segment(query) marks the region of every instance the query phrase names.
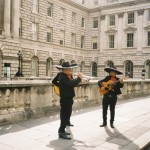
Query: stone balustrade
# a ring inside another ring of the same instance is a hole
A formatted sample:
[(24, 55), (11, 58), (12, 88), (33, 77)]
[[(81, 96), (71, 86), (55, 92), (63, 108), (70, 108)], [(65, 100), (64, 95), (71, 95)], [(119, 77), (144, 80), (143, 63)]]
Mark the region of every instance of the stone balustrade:
[[(11, 122), (9, 123), (16, 122), (22, 120), (44, 115), (49, 114), (53, 114), (59, 111), (59, 96), (56, 95), (54, 91), (53, 86), (50, 80), (16, 80), (14, 81), (1, 81), (0, 86), (0, 124)], [(75, 110), (93, 106), (100, 105), (101, 103), (102, 97), (98, 92), (97, 80), (93, 80), (88, 83), (85, 83), (76, 88), (75, 89), (76, 96), (74, 99), (74, 108)], [(150, 80), (134, 79), (135, 80), (131, 79), (125, 82), (124, 87), (122, 90), (122, 95), (118, 96), (120, 100), (130, 99), (141, 96), (148, 95), (150, 94)]]

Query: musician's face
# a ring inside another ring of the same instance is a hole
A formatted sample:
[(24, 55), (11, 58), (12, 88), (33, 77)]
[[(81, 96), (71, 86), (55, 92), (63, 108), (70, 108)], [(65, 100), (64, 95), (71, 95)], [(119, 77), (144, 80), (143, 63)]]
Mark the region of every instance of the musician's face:
[(110, 76), (115, 77), (117, 75), (115, 71), (111, 71), (110, 74)]
[(68, 75), (72, 74), (72, 69), (68, 68), (63, 70), (65, 74), (66, 73)]

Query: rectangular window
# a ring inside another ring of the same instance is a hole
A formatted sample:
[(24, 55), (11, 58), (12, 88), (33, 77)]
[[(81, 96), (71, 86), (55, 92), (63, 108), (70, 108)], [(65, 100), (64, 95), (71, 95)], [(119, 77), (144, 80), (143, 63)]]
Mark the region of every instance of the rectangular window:
[(98, 18), (94, 18), (93, 21), (93, 28), (98, 28)]
[(98, 45), (97, 41), (97, 37), (93, 37), (92, 42), (93, 40), (93, 49), (97, 49)]
[(62, 8), (60, 10), (60, 20), (62, 20), (63, 22), (64, 18), (65, 10), (66, 9)]
[(98, 0), (94, 0), (94, 5), (98, 5)]
[(76, 47), (76, 34), (72, 33), (72, 39), (71, 44), (72, 42), (72, 47)]
[(32, 40), (37, 40), (38, 34), (38, 25), (36, 23), (32, 23)]
[(52, 42), (52, 28), (48, 27), (47, 30), (47, 42)]
[(22, 20), (23, 19), (19, 18), (19, 37), (22, 37)]
[(84, 49), (85, 37), (83, 36), (81, 36), (81, 48)]
[(72, 12), (72, 25), (75, 25), (76, 23), (76, 13)]
[(32, 0), (32, 11), (34, 12), (38, 12), (38, 0)]
[(150, 21), (150, 9), (148, 12), (148, 21)]
[(114, 35), (109, 35), (109, 48), (114, 48), (114, 43), (115, 39)]
[(130, 24), (134, 23), (134, 12), (130, 13), (128, 13), (128, 24)]
[(111, 15), (110, 18), (110, 26), (115, 26), (115, 15)]
[(81, 27), (83, 27), (84, 29), (85, 25), (85, 18), (82, 17), (82, 20)]
[(134, 34), (132, 33), (128, 33), (127, 36), (127, 47), (133, 47), (134, 39)]
[(11, 64), (9, 63), (4, 63), (4, 78), (5, 76), (6, 80), (10, 80), (11, 76)]
[(65, 45), (65, 31), (61, 30), (60, 33), (60, 45)]
[(148, 33), (148, 46), (150, 46), (150, 30)]
[(48, 3), (47, 14), (49, 17), (52, 17), (52, 3)]

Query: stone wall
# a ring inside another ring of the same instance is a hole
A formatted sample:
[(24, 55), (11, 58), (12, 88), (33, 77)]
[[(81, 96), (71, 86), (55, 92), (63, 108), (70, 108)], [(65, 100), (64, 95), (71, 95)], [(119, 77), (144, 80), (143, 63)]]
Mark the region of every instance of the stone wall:
[[(59, 98), (55, 93), (52, 85), (50, 80), (34, 80), (31, 78), (27, 80), (6, 81), (2, 81), (0, 84), (0, 122), (1, 124), (6, 123), (12, 123), (13, 121), (17, 122), (18, 121), (40, 116), (45, 115), (50, 115), (54, 114), (59, 111)], [(93, 80), (89, 82), (91, 83), (85, 83), (76, 88), (75, 89), (76, 97), (74, 98), (74, 102), (73, 109), (75, 110), (82, 109), (88, 107), (97, 106), (101, 104), (102, 100), (102, 96), (99, 94), (98, 89), (97, 80)], [(120, 100), (131, 99), (142, 96), (145, 96), (150, 94), (150, 80), (127, 80), (125, 83), (124, 87), (122, 90), (122, 95), (118, 96)]]

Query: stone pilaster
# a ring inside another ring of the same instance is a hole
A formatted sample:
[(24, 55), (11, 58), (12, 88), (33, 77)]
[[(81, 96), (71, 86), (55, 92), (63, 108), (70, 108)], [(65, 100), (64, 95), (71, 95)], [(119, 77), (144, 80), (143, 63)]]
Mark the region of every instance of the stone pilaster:
[(13, 37), (16, 38), (20, 37), (19, 36), (19, 0), (12, 0), (13, 2), (13, 7), (12, 12), (13, 10), (13, 17), (12, 15), (13, 19), (12, 17), (13, 23), (13, 31), (12, 29), (13, 33)]
[(143, 18), (144, 10), (142, 9), (140, 10), (138, 10), (138, 18), (137, 31), (137, 53), (142, 51), (142, 47), (143, 35), (142, 37), (143, 31)]
[(10, 37), (10, 0), (5, 0), (4, 14), (4, 29), (5, 37)]

